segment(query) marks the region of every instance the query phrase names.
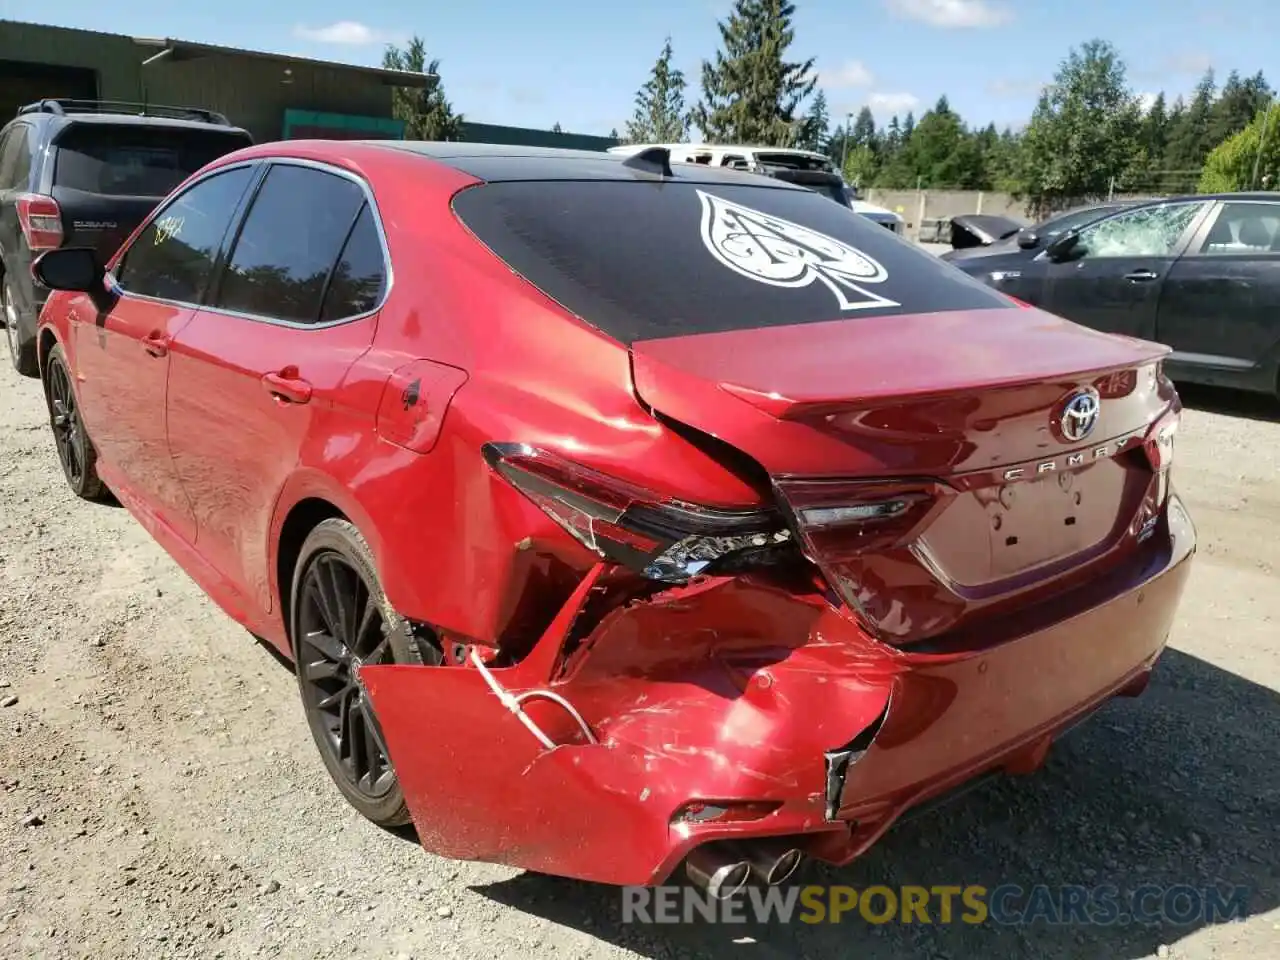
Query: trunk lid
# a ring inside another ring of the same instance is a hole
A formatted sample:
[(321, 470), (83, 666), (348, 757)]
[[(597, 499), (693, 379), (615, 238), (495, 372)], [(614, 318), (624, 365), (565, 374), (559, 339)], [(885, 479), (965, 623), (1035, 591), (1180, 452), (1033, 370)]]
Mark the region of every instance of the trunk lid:
[[(658, 413), (735, 446), (763, 466), (795, 522), (811, 557), (873, 632), (890, 642), (907, 643), (938, 636), (1058, 593), (1114, 564), (1136, 545), (1130, 531), (1148, 499), (1155, 475), (1142, 447), (1151, 425), (1173, 402), (1172, 388), (1156, 371), (1167, 347), (1098, 333), (1028, 307), (918, 315), (893, 315), (641, 341), (632, 344), (635, 390)], [(1091, 428), (1082, 431), (1079, 416), (1064, 429), (1067, 401), (1090, 394), (1098, 404)]]

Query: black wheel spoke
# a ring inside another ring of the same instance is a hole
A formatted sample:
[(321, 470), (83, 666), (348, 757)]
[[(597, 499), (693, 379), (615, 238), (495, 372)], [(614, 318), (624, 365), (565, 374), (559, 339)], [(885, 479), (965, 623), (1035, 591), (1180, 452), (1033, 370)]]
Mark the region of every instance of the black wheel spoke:
[(304, 642), (331, 662), (337, 664), (346, 662), (350, 656), (349, 649), (327, 631), (312, 631), (305, 635)]
[[(306, 587), (309, 597), (315, 601), (320, 615), (323, 620), (328, 633), (335, 638), (340, 636), (340, 624), (337, 612), (333, 607), (331, 599), (327, 594), (325, 581), (317, 573), (309, 578)], [(322, 565), (318, 563), (314, 566), (318, 567)]]
[(334, 659), (306, 661), (302, 663), (303, 678), (313, 682), (337, 679), (341, 677), (343, 670), (343, 665)]
[(385, 649), (386, 639), (381, 630), (382, 622), (381, 612), (378, 605), (366, 590), (364, 594), (363, 606), (352, 636), (353, 647), (366, 662), (378, 662), (381, 656), (374, 656)]

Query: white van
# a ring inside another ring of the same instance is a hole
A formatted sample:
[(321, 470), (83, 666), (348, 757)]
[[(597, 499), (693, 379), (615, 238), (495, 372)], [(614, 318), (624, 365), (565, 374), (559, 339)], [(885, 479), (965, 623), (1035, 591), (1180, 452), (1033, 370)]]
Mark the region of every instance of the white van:
[(858, 199), (856, 190), (844, 183), (831, 159), (823, 154), (802, 149), (718, 144), (675, 143), (671, 144), (630, 144), (608, 148), (608, 153), (628, 156), (653, 147), (662, 147), (669, 152), (671, 162), (693, 163), (734, 169), (777, 176), (808, 187), (850, 207), (854, 211), (901, 235), (905, 225), (902, 217), (892, 211)]

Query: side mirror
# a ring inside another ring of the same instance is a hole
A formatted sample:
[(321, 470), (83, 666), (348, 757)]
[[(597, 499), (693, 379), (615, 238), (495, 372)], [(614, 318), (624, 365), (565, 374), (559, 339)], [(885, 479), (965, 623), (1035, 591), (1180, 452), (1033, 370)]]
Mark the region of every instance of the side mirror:
[(1075, 232), (1067, 232), (1053, 240), (1045, 249), (1045, 254), (1049, 260), (1056, 263), (1063, 262), (1076, 258), (1084, 253), (1084, 248), (1078, 246), (1079, 234)]
[(94, 249), (83, 247), (53, 249), (40, 255), (32, 264), (32, 275), (39, 283), (53, 290), (87, 292), (100, 310), (107, 310), (114, 302), (114, 296), (107, 289), (105, 283), (105, 267)]
[(1021, 230), (1017, 236), (1017, 243), (1020, 248), (1024, 250), (1034, 249), (1040, 245), (1041, 240), (1038, 234), (1031, 230)]
[(48, 288), (58, 290), (88, 292), (103, 281), (105, 269), (94, 250), (90, 248), (62, 248), (45, 252), (35, 260), (32, 266), (32, 272), (35, 279)]

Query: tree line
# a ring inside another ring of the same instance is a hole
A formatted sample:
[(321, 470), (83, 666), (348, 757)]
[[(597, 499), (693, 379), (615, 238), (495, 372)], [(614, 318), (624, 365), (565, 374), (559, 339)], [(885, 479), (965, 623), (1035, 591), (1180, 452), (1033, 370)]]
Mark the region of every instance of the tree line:
[[(1044, 212), (1085, 200), (1116, 194), (1162, 194), (1280, 187), (1280, 110), (1269, 111), (1275, 94), (1261, 71), (1246, 78), (1233, 71), (1219, 87), (1214, 71), (1207, 71), (1188, 98), (1168, 99), (1162, 91), (1146, 103), (1130, 85), (1125, 64), (1111, 43), (1097, 38), (1070, 50), (1041, 94), (1025, 128), (968, 125), (943, 96), (921, 115), (890, 116), (882, 125), (867, 105), (845, 123), (834, 123), (812, 59), (793, 59), (795, 3), (785, 0), (735, 0), (729, 14), (719, 22), (720, 45), (711, 59), (702, 61), (699, 95), (692, 103), (689, 79), (675, 65), (672, 41), (668, 38), (635, 98), (634, 112), (619, 140), (626, 142), (683, 142), (696, 128), (704, 142), (800, 147), (829, 154), (849, 182), (860, 187), (994, 190), (1025, 198), (1031, 211)], [(423, 90), (395, 90), (394, 115), (404, 120), (408, 138), (459, 139), (462, 127), (438, 80)], [(387, 48), (384, 67), (438, 74), (439, 60), (428, 60), (422, 41), (416, 36), (405, 49)]]
[(1268, 116), (1274, 93), (1261, 71), (1247, 78), (1233, 71), (1219, 89), (1214, 71), (1207, 71), (1188, 100), (1159, 93), (1147, 103), (1130, 86), (1125, 65), (1112, 44), (1098, 38), (1071, 50), (1041, 94), (1025, 128), (968, 125), (943, 96), (922, 115), (891, 116), (882, 126), (867, 105), (849, 122), (833, 125), (826, 94), (818, 88), (813, 60), (789, 59), (796, 5), (786, 0), (738, 0), (720, 25), (721, 49), (702, 63), (700, 99), (686, 107), (690, 84), (673, 65), (673, 47), (668, 38), (649, 76), (635, 96), (635, 111), (622, 136), (627, 142), (680, 142), (696, 127), (704, 141), (799, 147), (826, 153), (842, 168), (846, 181), (862, 187), (997, 190), (1025, 198), (1031, 208), (1043, 212), (1091, 198), (1116, 194), (1220, 191), (1280, 187), (1280, 109)]

